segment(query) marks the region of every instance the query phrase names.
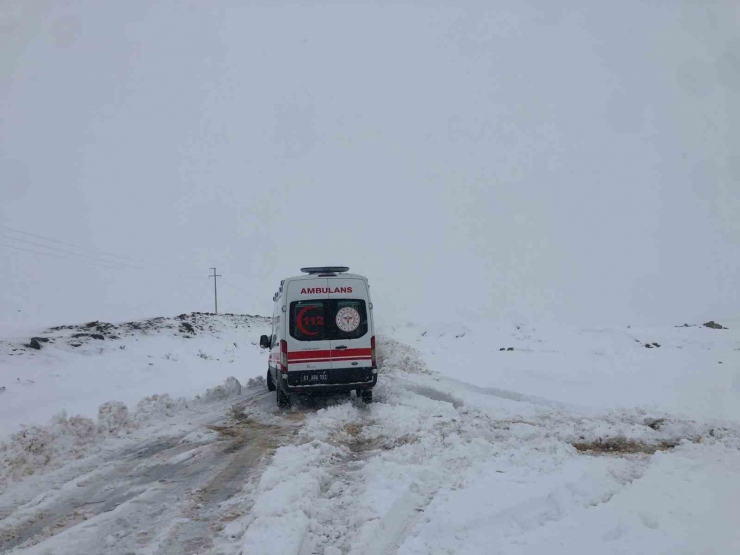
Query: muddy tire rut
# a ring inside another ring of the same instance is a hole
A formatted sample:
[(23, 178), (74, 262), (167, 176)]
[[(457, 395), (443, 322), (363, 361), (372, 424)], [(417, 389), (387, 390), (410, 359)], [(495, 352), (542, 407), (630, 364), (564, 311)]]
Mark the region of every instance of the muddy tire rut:
[(157, 439), (123, 450), (87, 475), (74, 477), (40, 502), (28, 502), (0, 521), (0, 553), (19, 547), (28, 548), (28, 553), (45, 553), (44, 541), (52, 537), (61, 552), (128, 554), (145, 548), (151, 554), (202, 553), (212, 548), (214, 536), (233, 515), (228, 501), (241, 492), (250, 479), (256, 477), (279, 445), (289, 440), (303, 419), (279, 419), (280, 425), (261, 423), (258, 419), (245, 417), (238, 420), (229, 417), (240, 412), (232, 410), (220, 423), (205, 426), (219, 435), (199, 443), (182, 442), (186, 435)]

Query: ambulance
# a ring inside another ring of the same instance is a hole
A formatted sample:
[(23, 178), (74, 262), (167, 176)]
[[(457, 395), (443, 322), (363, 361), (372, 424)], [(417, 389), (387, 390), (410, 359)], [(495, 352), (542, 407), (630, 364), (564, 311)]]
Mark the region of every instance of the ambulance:
[(302, 268), (303, 275), (283, 279), (273, 298), (274, 304), (271, 336), (261, 335), (260, 346), (269, 350), (268, 370), (266, 378), (268, 390), (276, 392), (277, 405), (282, 408), (290, 408), (294, 396), (339, 393), (350, 393), (354, 390), (365, 403), (372, 403), (372, 390), (377, 382), (375, 331), (368, 281), (366, 277), (348, 273), (349, 267), (326, 266)]

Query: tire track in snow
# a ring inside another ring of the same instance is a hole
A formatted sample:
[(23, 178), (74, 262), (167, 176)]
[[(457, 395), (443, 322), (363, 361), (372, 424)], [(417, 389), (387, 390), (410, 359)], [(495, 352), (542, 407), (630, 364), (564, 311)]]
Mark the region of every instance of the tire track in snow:
[[(298, 555), (321, 555), (345, 553), (356, 553), (364, 555), (394, 555), (414, 528), (434, 496), (434, 492), (423, 494), (417, 484), (412, 483), (385, 515), (378, 519), (378, 532), (373, 540), (366, 545), (358, 547), (351, 542), (364, 522), (356, 521), (353, 516), (363, 509), (358, 506), (358, 498), (368, 486), (362, 479), (361, 467), (382, 453), (394, 449), (387, 444), (388, 438), (383, 437), (367, 440), (360, 438), (362, 428), (374, 425), (369, 408), (357, 404), (361, 411), (361, 419), (345, 426), (349, 433), (349, 438), (329, 442), (347, 449), (347, 455), (330, 467), (331, 479), (325, 486), (315, 504), (318, 509), (312, 517), (317, 523), (314, 527), (310, 526), (301, 543)], [(447, 404), (451, 402), (441, 391), (434, 401)], [(383, 404), (380, 397), (373, 405)]]
[[(564, 463), (582, 457), (566, 447), (567, 441), (553, 437), (560, 425), (569, 420), (582, 424), (587, 418), (582, 414), (561, 413), (558, 406), (539, 407), (530, 416), (531, 424), (502, 411), (500, 418), (467, 409), (454, 394), (435, 388), (433, 384), (416, 384), (406, 380), (386, 377), (404, 390), (402, 403), (416, 412), (415, 419), (432, 420), (437, 412), (451, 415), (452, 420), (440, 419), (440, 425), (425, 428), (432, 439), (430, 445), (445, 448), (445, 437), (458, 437), (465, 444), (486, 443), (480, 454), (490, 452), (491, 460), (502, 461), (501, 484), (518, 485), (531, 480), (536, 483), (536, 476), (553, 476), (552, 483), (542, 483), (540, 494), (513, 504), (502, 498), (499, 512), (489, 512), (470, 522), (471, 527), (491, 526), (491, 535), (525, 533), (566, 518), (573, 512), (606, 503), (640, 479), (650, 464), (650, 457), (645, 455), (619, 457), (615, 464), (604, 462), (608, 469), (601, 468), (606, 480), (602, 485), (582, 488), (579, 482), (583, 477), (555, 479)], [(331, 468), (332, 478), (306, 513), (312, 521), (300, 547), (299, 555), (336, 555), (350, 553), (354, 555), (394, 555), (416, 530), (427, 508), (441, 487), (453, 491), (466, 484), (456, 485), (456, 472), (464, 475), (469, 468), (487, 459), (460, 459), (456, 471), (451, 469), (449, 476), (438, 475), (431, 483), (422, 483), (423, 491), (414, 483), (377, 519), (371, 536), (366, 536), (365, 545), (358, 545), (356, 538), (368, 520), (353, 522), (353, 515), (365, 509), (357, 500), (369, 485), (356, 463), (370, 461), (396, 448), (375, 439), (364, 445), (358, 441), (359, 429), (378, 424), (364, 411), (361, 419), (350, 424), (355, 430), (351, 438), (337, 442), (348, 449), (349, 454)], [(584, 426), (611, 427), (616, 423), (605, 416), (593, 416)], [(445, 459), (455, 461), (456, 455), (452, 453), (439, 458), (436, 464), (444, 464)], [(630, 420), (624, 420), (625, 425), (635, 425)], [(382, 425), (394, 427), (391, 420)], [(518, 401), (528, 403), (522, 396)], [(381, 401), (373, 407), (383, 406)]]
[(330, 466), (329, 471), (331, 479), (326, 482), (314, 504), (316, 511), (311, 517), (313, 521), (302, 540), (297, 555), (323, 555), (327, 553), (346, 553), (349, 539), (357, 532), (350, 516), (355, 513), (358, 496), (364, 488), (365, 484), (358, 480), (360, 473), (360, 465), (372, 458), (380, 446), (380, 442), (367, 442), (360, 439), (359, 434), (363, 427), (371, 424), (368, 408), (355, 400), (342, 404), (350, 404), (360, 409), (361, 418), (344, 427), (350, 432), (344, 438), (331, 440), (329, 443), (345, 450), (346, 455)]
[(394, 504), (385, 516), (379, 521), (379, 533), (374, 541), (365, 548), (363, 555), (395, 555), (398, 551), (406, 538), (420, 519), (432, 498), (426, 498), (420, 494), (418, 487), (413, 484), (405, 494), (398, 500)]
[[(288, 421), (282, 426), (260, 423), (254, 418), (246, 423), (233, 423), (219, 429), (234, 431), (196, 443), (182, 442), (192, 429), (173, 437), (157, 438), (107, 455), (108, 462), (84, 476), (75, 475), (41, 502), (32, 500), (18, 507), (0, 523), (0, 547), (3, 551), (22, 546), (28, 554), (53, 552), (122, 554), (130, 552), (160, 554), (199, 553), (210, 546), (220, 518), (229, 508), (221, 505), (241, 490), (251, 473), (258, 471), (263, 460), (279, 442), (295, 432), (296, 422)], [(223, 414), (236, 401), (241, 404), (252, 403), (257, 413), (266, 410), (268, 393), (260, 393), (241, 400), (233, 399), (212, 408), (222, 413), (213, 423), (224, 421)]]

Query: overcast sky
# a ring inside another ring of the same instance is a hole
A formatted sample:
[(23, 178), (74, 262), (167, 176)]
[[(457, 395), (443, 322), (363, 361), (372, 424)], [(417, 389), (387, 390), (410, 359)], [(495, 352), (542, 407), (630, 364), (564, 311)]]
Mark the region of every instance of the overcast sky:
[[(369, 277), (378, 318), (385, 321), (552, 320), (588, 325), (648, 322), (676, 323), (735, 316), (740, 312), (740, 15), (736, 1), (623, 0), (619, 2), (490, 0), (385, 2), (175, 1), (0, 1), (0, 226), (0, 321), (17, 325), (124, 319), (212, 309), (211, 265), (219, 269), (222, 311), (267, 313), (278, 281), (305, 265), (343, 264)], [(101, 268), (104, 252), (127, 256), (132, 267)]]

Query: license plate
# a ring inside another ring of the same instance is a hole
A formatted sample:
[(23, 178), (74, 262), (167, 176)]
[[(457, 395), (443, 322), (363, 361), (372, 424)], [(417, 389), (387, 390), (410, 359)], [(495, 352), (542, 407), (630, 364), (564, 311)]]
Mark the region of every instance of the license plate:
[(324, 372), (322, 373), (305, 374), (301, 376), (301, 383), (307, 383), (326, 382), (328, 379), (328, 373)]

